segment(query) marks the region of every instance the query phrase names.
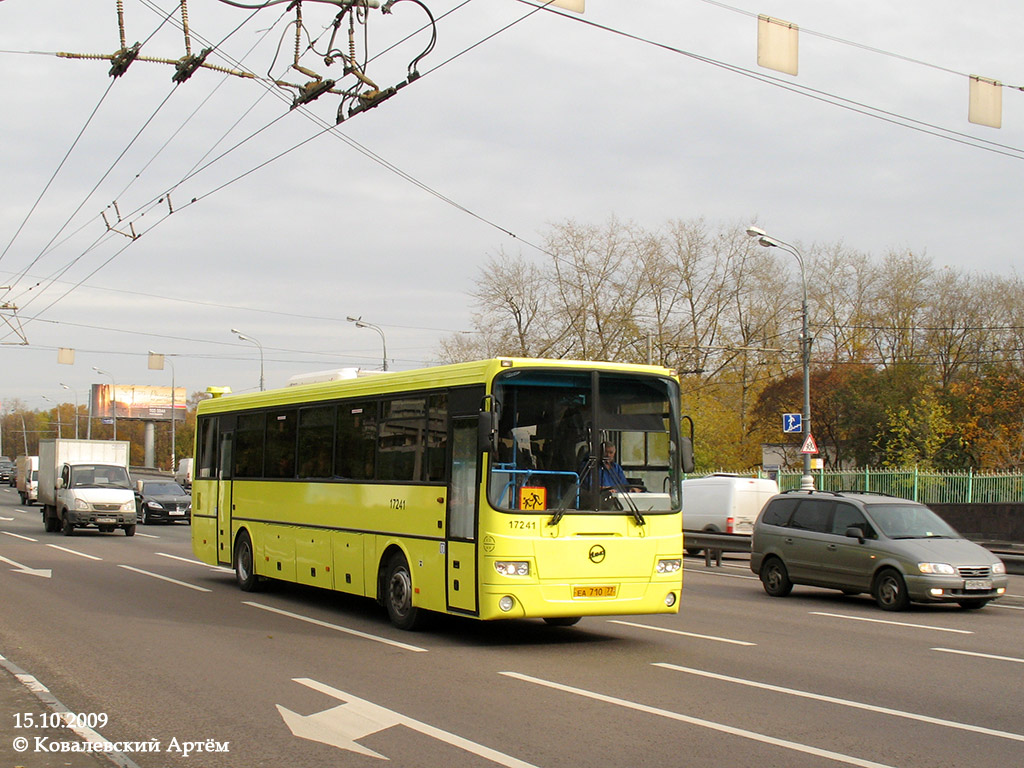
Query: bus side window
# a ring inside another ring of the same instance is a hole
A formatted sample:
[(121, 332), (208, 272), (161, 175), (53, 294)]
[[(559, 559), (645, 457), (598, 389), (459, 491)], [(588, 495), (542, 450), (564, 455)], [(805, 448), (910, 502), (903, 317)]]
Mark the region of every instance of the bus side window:
[(296, 410), (272, 411), (267, 414), (267, 420), (264, 476), (270, 478), (294, 479), (298, 414)]

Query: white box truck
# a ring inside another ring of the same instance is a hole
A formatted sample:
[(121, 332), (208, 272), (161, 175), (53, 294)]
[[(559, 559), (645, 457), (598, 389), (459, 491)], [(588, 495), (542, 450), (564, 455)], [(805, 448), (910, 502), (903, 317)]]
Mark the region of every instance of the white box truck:
[(72, 535), (77, 527), (96, 526), (101, 532), (110, 532), (120, 527), (128, 537), (135, 534), (137, 520), (135, 495), (128, 472), (130, 443), (123, 441), (44, 439), (39, 443), (39, 501), (43, 506), (43, 519), (46, 532), (62, 531), (66, 535)]
[(173, 480), (186, 489), (191, 489), (192, 482), (193, 458), (181, 458)]
[(30, 505), (37, 501), (38, 495), (38, 471), (39, 461), (37, 456), (19, 456), (16, 460), (16, 488), (23, 505)]
[[(777, 482), (770, 479), (741, 477), (735, 474), (717, 473), (703, 477), (687, 479), (682, 482), (683, 530), (726, 533), (751, 534), (754, 521), (767, 500), (780, 491)], [(692, 555), (700, 554), (701, 548), (687, 548), (687, 552)]]

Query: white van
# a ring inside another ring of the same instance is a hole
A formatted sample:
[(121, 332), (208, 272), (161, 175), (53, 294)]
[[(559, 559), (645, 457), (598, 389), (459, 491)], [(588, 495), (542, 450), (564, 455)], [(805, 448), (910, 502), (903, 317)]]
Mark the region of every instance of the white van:
[(741, 477), (734, 474), (717, 473), (709, 476), (683, 480), (682, 488), (683, 529), (693, 531), (751, 534), (755, 519), (766, 502), (780, 491), (777, 482), (770, 479)]
[(193, 458), (181, 458), (173, 480), (186, 489), (190, 489), (192, 484)]

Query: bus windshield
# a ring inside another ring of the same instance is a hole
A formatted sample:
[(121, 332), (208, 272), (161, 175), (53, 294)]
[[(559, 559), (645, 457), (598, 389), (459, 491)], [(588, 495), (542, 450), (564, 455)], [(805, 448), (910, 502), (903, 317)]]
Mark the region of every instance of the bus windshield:
[(488, 490), (491, 506), (503, 511), (554, 511), (559, 514), (586, 512), (617, 513), (650, 513), (679, 511), (679, 424), (677, 383), (666, 377), (591, 371), (545, 371), (511, 370), (496, 379), (493, 391), (498, 418), (497, 452), (492, 454)]

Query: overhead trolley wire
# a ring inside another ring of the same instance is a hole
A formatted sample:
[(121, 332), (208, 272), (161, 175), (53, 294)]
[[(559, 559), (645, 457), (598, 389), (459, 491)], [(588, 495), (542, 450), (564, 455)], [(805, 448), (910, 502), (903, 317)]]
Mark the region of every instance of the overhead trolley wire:
[[(1024, 160), (1024, 149), (992, 141), (916, 119), (839, 96), (831, 93), (724, 62), (638, 35), (613, 28), (545, 5), (543, 9), (568, 20), (651, 46), (735, 73), (815, 100), (899, 126), (957, 143), (1019, 160)], [(523, 4), (537, 8), (531, 0), (516, 0)]]
[[(370, 159), (386, 168), (415, 186), (459, 210), (517, 240), (557, 260), (568, 261), (521, 237), (437, 191), (396, 166), (363, 145), (340, 132), (337, 125), (328, 124), (316, 115), (303, 108), (305, 116), (322, 126), (321, 130), (294, 145), (209, 191), (194, 197), (176, 210), (180, 210), (208, 197), (303, 146), (319, 136), (329, 132)], [(552, 0), (542, 5), (531, 5), (531, 10), (522, 16), (476, 42), (426, 72), (422, 76), (435, 72), (453, 61), (545, 8)], [(281, 115), (209, 162), (189, 173), (150, 206), (157, 204), (172, 191), (270, 127), (285, 115)], [(135, 240), (131, 240), (101, 264), (25, 322), (34, 321), (83, 284), (126, 250)], [(167, 219), (169, 213), (154, 223), (150, 231)], [(280, 3), (270, 2), (260, 6), (260, 8)], [(273, 93), (277, 90), (263, 84)], [(136, 215), (143, 205), (129, 216)], [(468, 0), (455, 10), (467, 4)], [(281, 93), (280, 98), (287, 98)]]

